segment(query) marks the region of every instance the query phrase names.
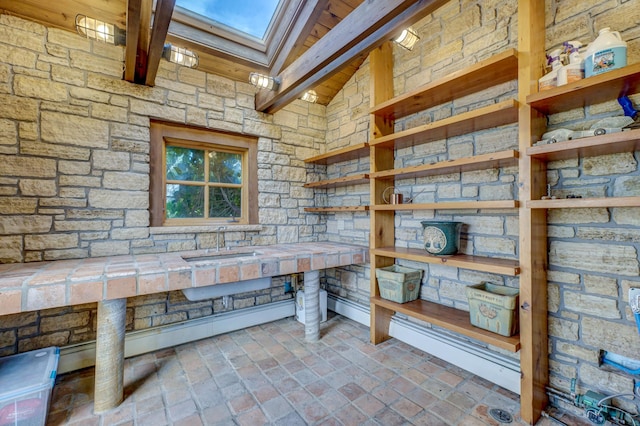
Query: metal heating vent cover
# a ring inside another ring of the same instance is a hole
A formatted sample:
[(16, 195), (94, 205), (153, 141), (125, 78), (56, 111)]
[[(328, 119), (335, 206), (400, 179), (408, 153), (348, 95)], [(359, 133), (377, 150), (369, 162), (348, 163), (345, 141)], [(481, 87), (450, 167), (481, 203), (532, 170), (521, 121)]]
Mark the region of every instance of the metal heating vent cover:
[(512, 415), (506, 411), (501, 409), (495, 408), (493, 408), (489, 410), (489, 414), (498, 422), (507, 424), (508, 423), (512, 423), (513, 419)]

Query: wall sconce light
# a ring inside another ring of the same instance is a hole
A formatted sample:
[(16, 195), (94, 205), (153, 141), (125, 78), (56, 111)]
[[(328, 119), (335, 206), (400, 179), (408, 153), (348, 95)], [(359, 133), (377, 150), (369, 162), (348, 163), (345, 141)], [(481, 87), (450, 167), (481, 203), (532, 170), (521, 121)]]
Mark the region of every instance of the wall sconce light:
[(317, 102), (318, 97), (317, 93), (313, 90), (308, 90), (302, 95), (301, 100), (311, 103), (313, 103)]
[(174, 63), (191, 68), (196, 68), (199, 63), (199, 59), (196, 53), (192, 51), (185, 48), (174, 46), (168, 43), (164, 45), (162, 57), (168, 61)]
[(393, 41), (408, 50), (412, 50), (416, 43), (420, 38), (412, 27), (408, 27), (402, 31), (402, 33)]
[(76, 17), (75, 22), (76, 29), (79, 34), (88, 38), (114, 45), (125, 45), (126, 32), (110, 23), (106, 23), (97, 19), (78, 14)]
[(255, 73), (250, 73), (249, 79), (250, 83), (260, 89), (275, 90), (278, 88), (280, 83), (278, 79), (273, 77), (257, 73), (253, 72)]

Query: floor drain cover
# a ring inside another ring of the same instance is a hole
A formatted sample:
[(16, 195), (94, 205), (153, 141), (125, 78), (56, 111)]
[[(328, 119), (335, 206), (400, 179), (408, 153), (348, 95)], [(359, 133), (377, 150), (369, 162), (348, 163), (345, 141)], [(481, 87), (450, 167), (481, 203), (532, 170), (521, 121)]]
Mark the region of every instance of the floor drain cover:
[(510, 423), (514, 420), (511, 414), (501, 409), (494, 408), (489, 410), (489, 414), (496, 420), (501, 423)]

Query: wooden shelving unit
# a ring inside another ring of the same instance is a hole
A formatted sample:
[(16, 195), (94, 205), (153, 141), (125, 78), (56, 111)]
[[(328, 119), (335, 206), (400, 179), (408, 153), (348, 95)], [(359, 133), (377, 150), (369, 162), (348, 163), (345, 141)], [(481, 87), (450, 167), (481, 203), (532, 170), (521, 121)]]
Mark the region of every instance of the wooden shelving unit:
[(635, 129), (621, 132), (560, 142), (553, 144), (534, 146), (526, 150), (526, 154), (537, 159), (544, 161), (564, 160), (572, 158), (597, 156), (625, 152), (632, 152), (640, 150), (640, 129)]
[(303, 185), (306, 188), (325, 189), (352, 185), (356, 185), (365, 184), (369, 182), (369, 174), (357, 174), (338, 178), (307, 183)]
[[(563, 110), (556, 105), (563, 105), (564, 109), (587, 105), (609, 99), (603, 97), (602, 93), (607, 93), (612, 96), (617, 96), (622, 92), (632, 94), (640, 90), (640, 63), (630, 66), (575, 82), (570, 85), (535, 94), (526, 98), (531, 106), (546, 113), (558, 112)], [(530, 157), (542, 162), (603, 155), (625, 152), (632, 152), (640, 150), (640, 129), (634, 129), (620, 132), (531, 147), (526, 149), (526, 154)], [(630, 196), (628, 197), (610, 197), (543, 200), (528, 200), (525, 204), (529, 209), (579, 208), (640, 207), (640, 197)]]
[(371, 146), (401, 149), (418, 144), (444, 139), (469, 133), (508, 124), (516, 123), (518, 119), (518, 104), (516, 100), (507, 100), (430, 123), (399, 132), (376, 138), (369, 142)]
[(365, 211), (369, 210), (369, 206), (337, 206), (335, 207), (307, 207), (303, 209), (307, 212), (322, 213), (343, 212), (350, 212)]
[(526, 207), (533, 209), (575, 208), (597, 208), (620, 207), (640, 207), (640, 197), (632, 196), (628, 197), (613, 197), (591, 198), (558, 199), (552, 200), (531, 200), (526, 202)]
[(414, 90), (374, 106), (370, 110), (371, 114), (384, 118), (397, 119), (465, 96), (517, 78), (518, 66), (517, 53), (515, 49), (509, 49), (462, 70), (452, 73), (442, 79), (422, 86)]
[[(518, 165), (519, 151), (509, 150), (440, 162), (394, 169), (394, 150), (518, 122), (519, 103), (512, 99), (493, 104), (399, 132), (394, 132), (394, 120), (417, 112), (518, 78), (517, 52), (511, 49), (403, 95), (393, 97), (393, 77), (390, 73), (392, 60), (390, 48), (380, 49), (371, 53), (370, 62), (372, 83), (371, 132), (370, 138), (371, 158), (370, 184), (371, 188), (371, 247), (370, 254), (372, 269), (391, 265), (399, 259), (430, 264), (436, 264), (516, 277), (520, 272), (519, 261), (461, 254), (450, 256), (434, 256), (422, 249), (395, 247), (394, 217), (396, 211), (460, 209), (511, 209), (520, 206), (516, 200), (475, 201), (456, 201), (432, 203), (383, 204), (383, 193), (389, 182), (396, 180)], [(371, 273), (371, 340), (375, 345), (388, 338), (389, 321), (394, 312), (399, 312), (498, 347), (515, 352), (520, 349), (519, 335), (508, 338), (471, 326), (467, 312), (423, 300), (400, 304), (380, 298), (376, 277)]]
[(632, 65), (577, 81), (567, 85), (529, 95), (526, 100), (529, 105), (542, 113), (547, 115), (617, 99), (621, 96), (634, 94), (640, 92), (640, 63)]
[[(333, 164), (368, 157), (370, 149), (367, 142), (362, 143), (338, 149), (329, 152), (305, 159), (305, 163), (324, 165)], [(305, 188), (324, 189), (355, 185), (365, 184), (369, 182), (369, 174), (357, 174), (333, 179), (322, 180), (315, 182), (310, 182), (303, 185)], [(320, 213), (352, 212), (369, 211), (369, 206), (346, 206), (324, 207), (309, 207), (303, 209), (307, 212)]]
[(540, 77), (539, 65), (543, 60), (544, 53), (539, 46), (544, 47), (545, 20), (543, 2), (532, 0), (520, 0), (518, 9), (520, 49), (530, 55), (528, 66), (520, 71), (519, 99), (524, 106), (520, 118), (520, 151), (527, 154), (521, 159), (520, 180), (525, 183), (519, 192), (525, 206), (520, 215), (520, 260), (523, 265), (523, 273), (520, 278), (521, 293), (519, 303), (529, 309), (521, 309), (520, 330), (523, 347), (531, 347), (521, 355), (521, 367), (523, 374), (521, 385), (521, 416), (532, 424), (537, 420), (547, 401), (542, 386), (548, 382), (547, 296), (546, 275), (548, 242), (547, 237), (547, 210), (557, 208), (640, 207), (640, 197), (619, 197), (540, 200), (546, 192), (546, 162), (634, 151), (640, 150), (640, 130), (622, 132), (533, 147), (530, 142), (543, 133), (548, 115), (590, 106), (640, 92), (640, 63), (594, 76), (543, 92), (531, 93), (531, 85), (521, 83), (534, 82)]
[(423, 203), (391, 204), (370, 205), (370, 210), (385, 211), (399, 211), (422, 210), (457, 210), (492, 209), (510, 209), (519, 207), (519, 202), (516, 200), (490, 200), (486, 201), (453, 201), (445, 202)]
[(520, 273), (520, 269), (518, 261), (514, 260), (459, 254), (448, 256), (439, 256), (431, 255), (423, 249), (406, 248), (396, 247), (382, 247), (380, 248), (371, 249), (372, 254), (398, 259), (402, 259), (432, 264), (437, 264), (479, 271), (511, 276), (515, 276)]
[(369, 154), (369, 144), (366, 142), (334, 150), (329, 152), (305, 159), (304, 162), (317, 164), (326, 165), (367, 157)]
[(380, 178), (393, 177), (397, 180), (400, 179), (413, 178), (453, 173), (457, 173), (487, 169), (502, 167), (508, 167), (517, 165), (519, 154), (517, 150), (507, 150), (504, 151), (457, 159), (434, 163), (420, 165), (371, 173), (369, 178)]
[(370, 299), (372, 304), (407, 315), (412, 317), (455, 332), (460, 334), (512, 352), (516, 352), (520, 350), (520, 339), (518, 335), (509, 337), (502, 336), (471, 325), (468, 312), (420, 299), (402, 304), (397, 303), (375, 296)]

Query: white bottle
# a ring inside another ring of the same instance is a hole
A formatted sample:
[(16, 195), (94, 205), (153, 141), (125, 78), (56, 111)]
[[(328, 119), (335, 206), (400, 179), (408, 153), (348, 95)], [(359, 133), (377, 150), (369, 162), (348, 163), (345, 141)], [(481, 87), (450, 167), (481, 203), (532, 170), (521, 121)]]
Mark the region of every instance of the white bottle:
[(551, 71), (539, 79), (539, 92), (552, 89), (557, 86), (557, 82), (558, 70), (562, 67), (562, 63), (560, 61), (560, 57), (561, 49), (555, 49), (547, 56), (548, 60), (552, 67), (552, 71)]
[(619, 32), (611, 31), (609, 27), (600, 29), (599, 35), (593, 42), (589, 44), (584, 54), (584, 60), (585, 78), (605, 72), (620, 68), (626, 66), (627, 60), (627, 43), (622, 40)]
[(579, 41), (573, 40), (574, 41), (564, 42), (565, 50), (569, 57), (569, 63), (558, 70), (557, 86), (560, 86), (577, 81), (582, 79), (584, 74), (584, 62), (582, 57), (579, 52), (579, 48), (583, 45)]

